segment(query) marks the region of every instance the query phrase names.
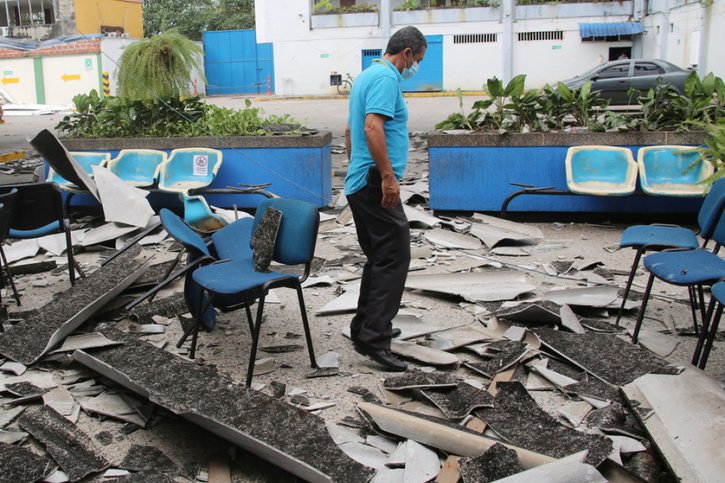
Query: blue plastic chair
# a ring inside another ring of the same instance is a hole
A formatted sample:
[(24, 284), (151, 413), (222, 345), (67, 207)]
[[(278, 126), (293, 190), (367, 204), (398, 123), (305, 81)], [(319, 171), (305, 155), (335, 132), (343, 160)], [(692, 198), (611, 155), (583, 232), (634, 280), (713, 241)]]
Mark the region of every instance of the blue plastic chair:
[(153, 186), (158, 180), (160, 171), (160, 167), (167, 159), (167, 154), (162, 151), (146, 149), (124, 149), (119, 152), (117, 156), (108, 162), (107, 166), (109, 170), (129, 185), (141, 188)]
[(721, 213), (712, 237), (716, 244), (713, 252), (703, 249), (674, 249), (648, 255), (644, 259), (644, 266), (650, 273), (643, 297), (642, 303), (632, 337), (633, 342), (637, 342), (639, 332), (644, 316), (655, 277), (673, 285), (688, 287), (691, 308), (694, 328), (698, 331), (697, 316), (697, 310), (699, 306), (703, 323), (708, 319), (705, 309), (703, 287), (712, 285), (725, 279), (725, 261), (716, 254), (719, 248), (725, 241), (725, 216)]
[(681, 146), (666, 145), (643, 147), (639, 149), (637, 162), (639, 167), (641, 189), (649, 195), (670, 196), (704, 196), (707, 192), (707, 184), (702, 182), (712, 175), (714, 171), (712, 164), (701, 160), (698, 149), (690, 146)]
[(163, 191), (187, 194), (191, 191), (209, 186), (213, 181), (222, 163), (222, 151), (208, 148), (183, 148), (172, 150), (167, 160), (161, 164), (158, 188)]
[(220, 229), (227, 225), (227, 221), (223, 218), (213, 212), (203, 196), (198, 195), (192, 196), (182, 193), (180, 195), (184, 205), (184, 221), (195, 229), (202, 232), (209, 233)]
[[(13, 277), (4, 252), (3, 245), (9, 234), (10, 225), (14, 212), (17, 193), (17, 188), (0, 195), (0, 254), (2, 265), (5, 269), (16, 302), (20, 307), (21, 303), (19, 294), (15, 285)], [(0, 296), (0, 302), (2, 300)]]
[[(718, 282), (711, 287), (711, 301), (709, 306), (706, 320), (703, 324), (693, 356), (692, 364), (704, 370), (717, 332), (725, 303), (725, 282)], [(716, 310), (713, 309), (717, 306)]]
[(568, 190), (573, 193), (585, 195), (608, 196), (623, 196), (633, 194), (636, 188), (637, 166), (630, 149), (621, 147), (603, 146), (577, 146), (568, 148), (565, 162), (567, 183)]
[[(106, 167), (110, 159), (110, 153), (104, 152), (70, 152), (73, 157), (83, 169), (87, 173), (92, 177), (92, 170), (93, 166)], [(52, 168), (50, 168), (46, 181), (58, 184), (63, 190), (74, 191), (84, 190), (86, 187), (80, 187), (69, 181), (61, 176)]]
[[(639, 262), (643, 254), (648, 251), (659, 251), (670, 248), (677, 248), (694, 249), (700, 246), (696, 235), (691, 229), (673, 225), (636, 225), (625, 229), (620, 240), (620, 247), (630, 247), (637, 251), (631, 268), (616, 322), (618, 327), (625, 307)], [(725, 179), (720, 179), (713, 184), (700, 209), (697, 219), (699, 227), (699, 234), (704, 240), (702, 247), (704, 248), (711, 237), (725, 205)]]
[(73, 250), (70, 231), (69, 222), (65, 214), (63, 200), (57, 184), (48, 182), (5, 186), (4, 190), (17, 189), (17, 194), (14, 212), (10, 225), (8, 237), (18, 239), (31, 239), (58, 233), (65, 233), (70, 283), (75, 284), (75, 271), (84, 276), (73, 256)]
[[(266, 295), (271, 288), (284, 287), (296, 289), (312, 368), (316, 367), (313, 345), (302, 290), (301, 284), (308, 276), (315, 249), (319, 220), (319, 212), (313, 205), (302, 201), (276, 198), (262, 201), (257, 209), (254, 221), (254, 228), (258, 225), (266, 208), (271, 207), (283, 212), (274, 250), (273, 261), (287, 265), (304, 265), (304, 272), (302, 276), (274, 271), (257, 273), (252, 260), (234, 259), (201, 267), (193, 273), (193, 279), (202, 289), (199, 305), (200, 315), (209, 305), (228, 310), (245, 307), (252, 337), (246, 385), (250, 387), (253, 375)], [(256, 321), (253, 322), (250, 307), (256, 298), (258, 302)]]

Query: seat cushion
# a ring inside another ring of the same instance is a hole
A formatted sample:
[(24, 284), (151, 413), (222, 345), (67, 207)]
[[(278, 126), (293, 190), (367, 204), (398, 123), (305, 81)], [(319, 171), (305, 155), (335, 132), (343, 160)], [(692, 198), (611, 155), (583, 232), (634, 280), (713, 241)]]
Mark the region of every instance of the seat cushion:
[(252, 260), (253, 254), (250, 244), (253, 229), (254, 219), (250, 217), (237, 220), (222, 228), (215, 232), (211, 237), (218, 259), (247, 260)]
[(274, 272), (255, 272), (253, 260), (235, 260), (211, 264), (200, 268), (193, 272), (193, 280), (209, 292), (227, 295), (236, 294), (250, 290), (271, 281), (286, 279), (295, 279), (297, 275)]
[(620, 246), (637, 248), (647, 245), (657, 246), (665, 248), (689, 248), (693, 249), (698, 248), (699, 244), (698, 240), (695, 234), (689, 229), (681, 227), (649, 225), (637, 225), (626, 228), (620, 239)]
[(644, 258), (644, 264), (647, 269), (658, 278), (676, 285), (695, 285), (699, 284), (708, 285), (725, 278), (725, 260), (707, 250), (699, 249), (695, 250), (689, 250), (655, 253)]

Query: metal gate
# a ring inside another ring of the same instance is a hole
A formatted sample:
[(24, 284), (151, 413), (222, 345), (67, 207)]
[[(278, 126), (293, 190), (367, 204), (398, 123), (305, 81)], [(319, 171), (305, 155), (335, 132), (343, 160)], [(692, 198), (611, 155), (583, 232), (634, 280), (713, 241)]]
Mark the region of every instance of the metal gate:
[(382, 54), (382, 49), (362, 49), (362, 70), (364, 70), (372, 64), (373, 59), (381, 58)]
[(203, 39), (205, 57), (204, 64), (207, 81), (206, 92), (210, 95), (241, 94), (261, 94), (274, 92), (274, 76), (273, 47), (271, 43), (260, 44), (256, 43), (256, 30), (235, 30), (233, 31), (218, 31), (204, 32)]
[(418, 72), (414, 78), (410, 80), (401, 82), (401, 87), (403, 91), (408, 92), (433, 91), (441, 91), (443, 88), (443, 35), (435, 35), (431, 36), (425, 36), (428, 44), (424, 60), (420, 65)]

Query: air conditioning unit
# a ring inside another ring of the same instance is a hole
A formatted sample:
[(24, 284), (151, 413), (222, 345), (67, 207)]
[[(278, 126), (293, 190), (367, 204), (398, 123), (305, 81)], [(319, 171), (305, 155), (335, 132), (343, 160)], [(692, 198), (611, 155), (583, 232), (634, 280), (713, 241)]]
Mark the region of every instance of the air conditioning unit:
[(0, 26), (0, 37), (9, 37), (10, 35), (10, 27), (8, 26)]

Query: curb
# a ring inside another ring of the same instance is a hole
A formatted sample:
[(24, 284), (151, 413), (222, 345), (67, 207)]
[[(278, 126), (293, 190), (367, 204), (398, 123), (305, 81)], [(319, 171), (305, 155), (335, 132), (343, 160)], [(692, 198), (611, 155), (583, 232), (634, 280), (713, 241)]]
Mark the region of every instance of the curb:
[[(349, 96), (337, 95), (305, 95), (303, 96), (256, 96), (251, 99), (257, 102), (283, 101), (290, 100), (315, 100), (338, 99), (345, 99)], [(445, 97), (453, 97), (457, 96), (457, 93), (453, 91), (443, 91), (439, 92), (414, 92), (404, 93), (404, 97), (409, 98)], [(488, 93), (484, 91), (465, 91), (461, 94), (464, 96), (484, 96)]]

